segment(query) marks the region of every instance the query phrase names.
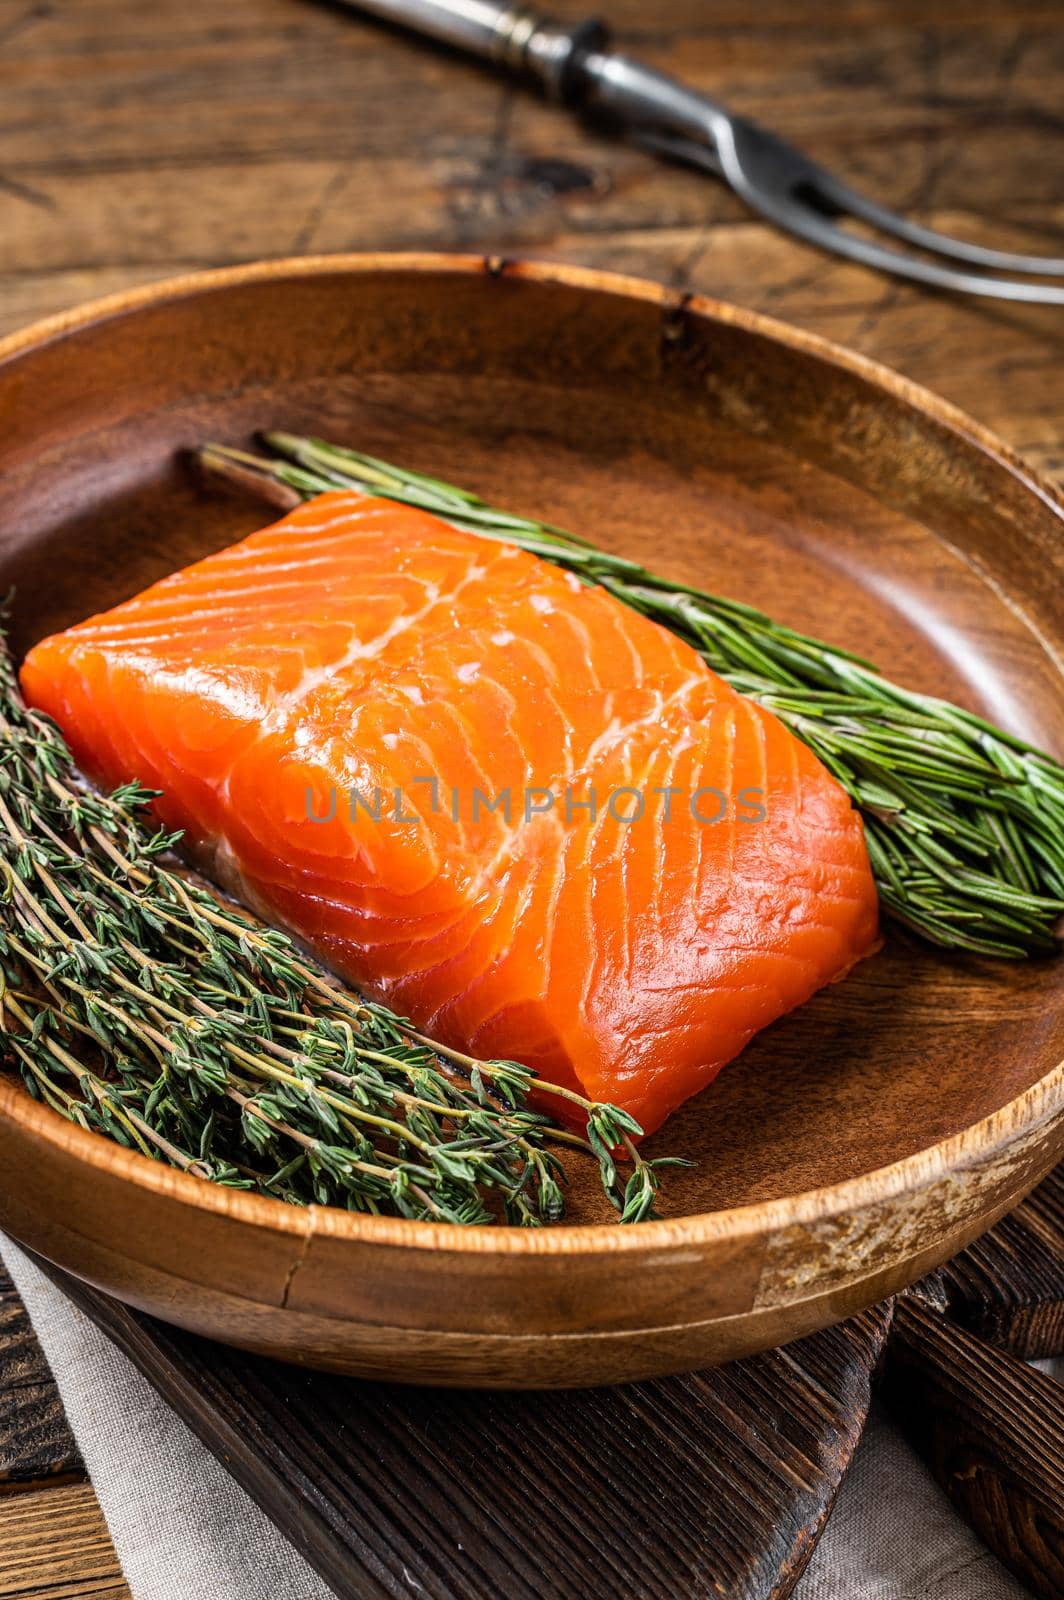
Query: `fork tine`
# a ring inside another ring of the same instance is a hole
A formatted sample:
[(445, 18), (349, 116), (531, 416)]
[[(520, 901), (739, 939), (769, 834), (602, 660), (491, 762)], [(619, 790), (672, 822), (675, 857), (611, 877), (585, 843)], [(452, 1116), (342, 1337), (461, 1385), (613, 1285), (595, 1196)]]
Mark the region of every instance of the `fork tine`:
[(821, 196), (840, 211), (867, 222), (896, 238), (942, 256), (990, 271), (1048, 276), (1064, 276), (1064, 257), (1045, 257), (997, 250), (966, 242), (918, 224), (852, 189), (826, 170), (817, 166), (814, 185)]
[(757, 209), (794, 233), (835, 254), (841, 254), (862, 264), (934, 287), (997, 299), (1039, 304), (1064, 305), (1064, 285), (1043, 284), (961, 270), (917, 257), (848, 232), (800, 201), (773, 198), (760, 202), (748, 196)]
[[(637, 130), (630, 136), (643, 148), (725, 178), (755, 212), (822, 249), (888, 273), (942, 289), (999, 299), (1040, 304), (1064, 305), (1064, 285), (1042, 284), (960, 270), (921, 258), (851, 233), (818, 210), (802, 191), (818, 193), (835, 205), (828, 184), (835, 185), (830, 174), (773, 136), (729, 116), (730, 145), (716, 148), (689, 137), (656, 130)], [(763, 151), (782, 152), (787, 160), (772, 167), (773, 182), (766, 182), (765, 166), (753, 167), (746, 142), (753, 133)], [(838, 184), (836, 195), (850, 195), (845, 185)], [(992, 258), (1000, 253), (983, 252)], [(1012, 259), (1002, 252), (999, 259)]]

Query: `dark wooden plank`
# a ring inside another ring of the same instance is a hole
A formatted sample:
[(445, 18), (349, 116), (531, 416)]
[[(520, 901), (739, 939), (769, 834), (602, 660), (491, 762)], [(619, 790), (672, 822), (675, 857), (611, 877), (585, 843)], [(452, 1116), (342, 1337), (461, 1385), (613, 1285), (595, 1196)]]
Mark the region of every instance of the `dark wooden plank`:
[(67, 1423), (55, 1384), (29, 1320), (9, 1278), (0, 1265), (0, 1493), (51, 1480), (83, 1475), (83, 1463)]
[(885, 1363), (884, 1394), (891, 1411), (957, 1508), (998, 1558), (1042, 1600), (1058, 1600), (1064, 1592), (1064, 1386), (956, 1324), (921, 1296), (900, 1297)]
[(339, 1594), (407, 1600), (413, 1591), (429, 1600), (608, 1600), (624, 1590), (647, 1600), (784, 1600), (808, 1560), (864, 1426), (872, 1377), (891, 1318), (886, 1306), (789, 1347), (717, 1370), (623, 1388), (540, 1394), (440, 1391), (364, 1383), (298, 1370), (208, 1343), (128, 1310), (71, 1279), (62, 1284), (157, 1387)]
[(941, 1277), (952, 1317), (993, 1344), (1028, 1359), (1064, 1355), (1064, 1167), (1059, 1167), (1019, 1208), (942, 1270)]

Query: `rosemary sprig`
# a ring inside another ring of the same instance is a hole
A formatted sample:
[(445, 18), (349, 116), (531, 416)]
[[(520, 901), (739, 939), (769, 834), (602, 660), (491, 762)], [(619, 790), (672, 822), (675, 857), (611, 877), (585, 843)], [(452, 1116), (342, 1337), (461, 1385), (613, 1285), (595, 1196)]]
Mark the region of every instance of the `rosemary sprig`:
[(461, 528), (519, 546), (572, 571), (686, 639), (716, 673), (779, 716), (836, 776), (862, 814), (869, 853), (882, 904), (899, 919), (938, 945), (995, 956), (1021, 957), (1055, 952), (1064, 905), (1064, 770), (1054, 759), (962, 708), (891, 683), (868, 662), (780, 624), (752, 607), (656, 576), (632, 561), (610, 554), (555, 526), (495, 510), (473, 494), (352, 450), (282, 433), (268, 433), (263, 440), (276, 455), (267, 458), (213, 445), (198, 452), (203, 467), (284, 507), (334, 488), (354, 488), (428, 510)]
[[(81, 1125), (201, 1177), (300, 1203), (334, 1204), (360, 1211), (469, 1224), (497, 1221), (534, 1225), (562, 1217), (564, 1170), (554, 1145), (583, 1149), (598, 1162), (605, 1191), (626, 1223), (653, 1215), (661, 1169), (676, 1160), (643, 1158), (635, 1143), (642, 1130), (629, 1114), (544, 1082), (516, 1062), (477, 1060), (420, 1036), (406, 1020), (345, 990), (301, 954), (288, 938), (231, 906), (166, 861), (179, 837), (152, 830), (146, 810), (154, 796), (133, 783), (104, 796), (82, 782), (56, 725), (24, 703), (0, 632), (0, 1058), (19, 1071), (30, 1093)], [(558, 1127), (528, 1103), (531, 1097), (564, 1096), (586, 1120), (586, 1136)], [(614, 1155), (620, 1150), (632, 1170), (623, 1176)]]

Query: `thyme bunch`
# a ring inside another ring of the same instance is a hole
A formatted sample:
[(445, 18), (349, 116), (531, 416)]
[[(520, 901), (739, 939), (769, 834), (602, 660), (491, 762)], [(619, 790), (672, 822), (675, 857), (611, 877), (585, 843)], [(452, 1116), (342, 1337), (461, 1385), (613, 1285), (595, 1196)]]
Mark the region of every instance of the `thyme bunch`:
[[(105, 796), (84, 783), (56, 726), (22, 700), (9, 653), (0, 633), (0, 1057), (18, 1070), (30, 1093), (72, 1121), (205, 1179), (298, 1203), (464, 1224), (553, 1222), (564, 1214), (562, 1146), (585, 1151), (597, 1161), (604, 1189), (625, 1223), (652, 1216), (665, 1159), (646, 1160), (635, 1145), (642, 1130), (629, 1114), (541, 1081), (517, 1062), (477, 1060), (420, 1036), (405, 1019), (342, 988), (302, 954), (288, 937), (227, 904), (170, 860), (179, 836), (155, 828), (148, 813), (154, 794), (131, 783)], [(587, 1120), (584, 1135), (559, 1127), (529, 1103), (531, 1095), (563, 1097)]]
[(550, 524), (498, 511), (471, 493), (347, 448), (281, 433), (267, 433), (268, 458), (213, 445), (198, 452), (203, 467), (284, 507), (335, 488), (353, 488), (428, 510), (458, 527), (519, 546), (600, 586), (687, 641), (716, 673), (778, 716), (811, 749), (844, 787), (863, 818), (867, 847), (882, 903), (895, 917), (940, 946), (1013, 959), (1055, 952), (1064, 908), (1064, 769), (1053, 758), (959, 706), (894, 685), (865, 660), (775, 622), (750, 606), (667, 580)]

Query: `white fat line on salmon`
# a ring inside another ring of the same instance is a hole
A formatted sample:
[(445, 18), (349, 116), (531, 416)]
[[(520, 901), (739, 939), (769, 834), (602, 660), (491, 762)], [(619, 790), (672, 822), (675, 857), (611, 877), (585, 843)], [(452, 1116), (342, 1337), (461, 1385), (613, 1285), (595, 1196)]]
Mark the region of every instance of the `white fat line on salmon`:
[(324, 683), (340, 677), (358, 662), (372, 660), (380, 655), (394, 639), (417, 628), (442, 601), (450, 604), (470, 585), (485, 577), (486, 568), (478, 563), (467, 568), (458, 582), (446, 589), (442, 584), (418, 580), (427, 597), (416, 611), (400, 613), (390, 624), (367, 642), (356, 637), (340, 657), (315, 668), (305, 669), (300, 681), (289, 690), (277, 696), (262, 720), (261, 728), (264, 735), (283, 726), (308, 697)]
[(590, 745), (581, 763), (582, 767), (589, 770), (602, 759), (624, 744), (630, 743), (637, 734), (662, 722), (673, 708), (684, 705), (687, 700), (704, 689), (704, 675), (694, 674), (666, 695), (655, 689), (648, 687), (646, 692), (651, 696), (650, 704), (639, 715), (625, 720), (612, 711), (618, 692), (612, 691), (606, 695), (605, 712), (609, 720), (603, 730)]
[[(604, 816), (625, 827), (640, 821), (648, 815), (648, 796), (659, 802), (652, 810), (666, 823), (677, 821), (676, 797), (683, 797), (678, 810), (701, 825), (716, 825), (731, 816), (742, 825), (766, 821), (765, 790), (759, 786), (745, 786), (733, 798), (719, 788), (704, 785), (692, 790), (674, 785), (645, 788), (629, 785), (612, 788), (601, 798), (594, 785), (579, 794), (568, 784), (560, 792), (549, 786), (527, 785), (515, 791), (510, 785), (491, 794), (475, 785), (468, 791), (449, 786), (446, 806), (440, 779), (430, 775), (419, 775), (391, 789), (387, 805), (383, 788), (375, 786), (370, 797), (353, 786), (347, 792), (346, 810), (349, 821), (389, 822), (402, 826), (421, 825), (427, 820), (424, 812), (404, 810), (406, 799), (415, 785), (428, 787), (431, 795), (430, 812), (457, 824), (467, 818), (475, 824), (486, 814), (501, 814), (508, 828), (520, 823), (528, 824), (550, 813), (563, 816), (567, 827), (579, 822), (595, 823)], [(331, 785), (323, 812), (320, 795), (309, 785), (305, 786), (305, 813), (307, 821), (324, 826), (336, 820), (339, 807), (339, 790)]]

